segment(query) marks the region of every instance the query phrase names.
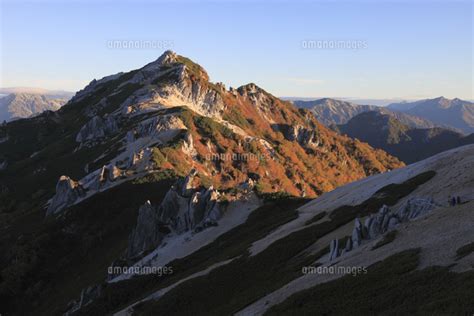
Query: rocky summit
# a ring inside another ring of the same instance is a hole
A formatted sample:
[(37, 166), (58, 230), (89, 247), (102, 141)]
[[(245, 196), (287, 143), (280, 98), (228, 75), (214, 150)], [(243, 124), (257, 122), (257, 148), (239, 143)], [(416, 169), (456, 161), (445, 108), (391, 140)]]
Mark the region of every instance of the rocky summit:
[[(31, 168), (39, 168), (34, 172), (16, 173), (14, 182), (31, 181), (31, 195), (41, 188), (35, 178), (41, 178), (48, 187), (62, 187), (63, 176), (70, 177), (77, 185), (69, 190), (81, 190), (81, 194), (71, 194), (65, 189), (58, 189), (49, 204), (48, 215), (117, 185), (152, 173), (172, 170), (182, 177), (195, 168), (208, 184), (220, 189), (232, 188), (254, 176), (258, 191), (265, 194), (284, 191), (296, 196), (315, 197), (342, 184), (370, 175), (403, 166), (401, 162), (381, 151), (333, 132), (320, 124), (309, 112), (297, 109), (289, 103), (280, 100), (254, 84), (250, 84), (234, 89), (210, 82), (208, 74), (201, 66), (169, 50), (155, 61), (129, 73), (121, 73), (93, 81), (76, 95), (58, 112), (5, 126), (1, 128), (2, 140), (2, 160), (14, 169), (13, 162), (28, 161)], [(14, 144), (25, 138), (31, 139), (26, 148), (15, 148)], [(104, 168), (116, 176), (103, 180)], [(58, 155), (59, 143), (64, 143)]]

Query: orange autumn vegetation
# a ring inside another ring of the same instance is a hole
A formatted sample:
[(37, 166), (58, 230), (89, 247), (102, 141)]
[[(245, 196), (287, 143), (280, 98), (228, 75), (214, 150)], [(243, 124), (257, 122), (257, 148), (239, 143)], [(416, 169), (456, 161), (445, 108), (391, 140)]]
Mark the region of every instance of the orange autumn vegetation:
[[(211, 89), (218, 92), (225, 105), (221, 120), (201, 116), (184, 106), (176, 115), (183, 121), (192, 137), (196, 154), (193, 158), (183, 153), (179, 145), (161, 150), (166, 153), (166, 164), (159, 167), (166, 168), (171, 167), (184, 176), (191, 168), (195, 168), (216, 187), (220, 189), (232, 189), (250, 177), (257, 181), (257, 190), (266, 193), (283, 191), (292, 195), (314, 197), (347, 183), (378, 173), (403, 166), (402, 162), (381, 150), (374, 149), (367, 144), (338, 134), (319, 123), (312, 113), (306, 110), (297, 109), (289, 102), (283, 101), (268, 93), (254, 84), (250, 84), (234, 89), (226, 90), (222, 85), (209, 82), (207, 72), (198, 65), (186, 59), (186, 67), (192, 73), (188, 80), (201, 89)], [(285, 135), (285, 130), (292, 131), (294, 128), (315, 133), (318, 143), (307, 146), (299, 140)], [(232, 154), (248, 155), (249, 159), (232, 159)], [(217, 154), (230, 159), (209, 159)], [(243, 132), (233, 131), (232, 126)]]

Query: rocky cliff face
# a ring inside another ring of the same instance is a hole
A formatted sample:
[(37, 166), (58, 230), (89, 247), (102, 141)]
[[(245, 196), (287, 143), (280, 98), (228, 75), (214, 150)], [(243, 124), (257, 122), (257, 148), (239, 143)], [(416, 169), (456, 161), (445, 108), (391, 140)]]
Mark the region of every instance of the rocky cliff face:
[(85, 191), (81, 184), (73, 180), (66, 176), (61, 176), (57, 184), (56, 189), (56, 194), (53, 198), (48, 208), (47, 215), (52, 215), (73, 204), (82, 197), (86, 196), (85, 195)]
[(291, 126), (289, 125), (281, 124), (279, 125), (275, 125), (274, 129), (283, 133), (285, 139), (292, 142), (296, 142), (305, 148), (315, 148), (323, 144), (318, 134), (318, 130), (315, 126), (314, 129), (308, 129), (303, 126), (299, 125), (295, 125)]
[(140, 207), (135, 230), (132, 233), (129, 238), (129, 243), (127, 253), (127, 257), (132, 258), (138, 257), (141, 254), (154, 249), (159, 246), (166, 232), (161, 229), (161, 223), (159, 220), (156, 208), (151, 205), (150, 201), (148, 201)]
[(129, 238), (129, 244), (127, 252), (127, 258), (136, 258), (158, 247), (166, 235), (173, 234), (179, 234), (190, 231), (199, 232), (207, 227), (217, 225), (222, 215), (223, 209), (218, 200), (219, 196), (219, 192), (212, 187), (206, 188), (195, 187), (194, 182), (197, 172), (193, 169), (188, 176), (177, 181), (168, 191), (160, 205), (153, 207), (148, 200), (144, 205), (140, 207), (136, 226)]
[[(134, 91), (118, 106), (124, 114), (135, 115), (167, 107), (186, 106), (203, 116), (220, 117), (224, 108), (224, 104), (221, 93), (223, 87), (209, 83), (209, 77), (203, 68), (184, 57), (180, 56), (173, 52), (167, 51), (155, 61), (148, 64), (142, 68), (127, 74), (121, 73), (92, 82), (84, 89), (77, 93), (71, 102), (78, 102), (96, 93), (103, 86), (126, 76), (126, 80), (121, 81), (119, 88), (134, 87)], [(100, 102), (102, 108), (109, 104), (109, 100), (101, 98)]]
[(75, 181), (66, 176), (61, 176), (56, 186), (56, 193), (51, 200), (47, 209), (46, 216), (54, 215), (65, 209), (102, 190), (107, 189), (117, 184), (116, 181), (117, 180), (124, 175), (123, 171), (113, 164), (109, 164), (89, 174), (79, 181)]
[(105, 137), (107, 135), (111, 135), (118, 131), (118, 126), (115, 120), (112, 116), (108, 116), (104, 119), (99, 116), (94, 116), (91, 120), (86, 123), (80, 130), (76, 137), (76, 141), (81, 144), (86, 142), (90, 144), (100, 139)]

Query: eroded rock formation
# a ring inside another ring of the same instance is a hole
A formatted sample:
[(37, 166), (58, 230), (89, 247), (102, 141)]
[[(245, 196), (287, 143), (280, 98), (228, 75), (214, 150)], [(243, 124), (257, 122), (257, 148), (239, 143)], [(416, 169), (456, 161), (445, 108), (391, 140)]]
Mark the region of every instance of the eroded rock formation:
[(80, 143), (91, 142), (103, 138), (107, 135), (115, 133), (118, 129), (118, 125), (116, 121), (113, 117), (109, 115), (104, 119), (96, 115), (83, 126), (80, 130), (76, 137), (76, 141)]
[(276, 124), (272, 126), (274, 130), (282, 132), (283, 136), (289, 141), (295, 141), (299, 143), (302, 147), (309, 148), (314, 148), (318, 147), (321, 143), (318, 133), (317, 129), (309, 129), (304, 127), (300, 125), (294, 125), (294, 126), (283, 124)]
[(134, 258), (159, 246), (164, 236), (170, 233), (180, 234), (189, 231), (199, 232), (207, 227), (216, 225), (222, 214), (221, 206), (218, 201), (219, 193), (212, 186), (206, 189), (195, 186), (194, 181), (198, 171), (192, 170), (188, 176), (177, 181), (167, 193), (159, 206), (153, 206), (148, 202), (140, 208), (136, 227), (130, 236), (129, 245), (127, 253), (128, 258)]
[(129, 237), (129, 244), (127, 254), (128, 258), (133, 257), (145, 251), (153, 250), (162, 240), (164, 236), (164, 232), (160, 228), (160, 223), (156, 209), (151, 204), (149, 200), (143, 205), (139, 209), (136, 228)]
[(52, 199), (46, 212), (46, 216), (55, 215), (72, 205), (76, 203), (87, 195), (98, 191), (102, 188), (117, 180), (123, 175), (123, 171), (113, 164), (109, 164), (95, 171), (83, 178), (79, 181), (75, 181), (66, 176), (61, 176), (56, 187), (56, 192)]
[(371, 215), (367, 217), (363, 225), (358, 217), (355, 220), (352, 235), (348, 238), (344, 247), (340, 247), (339, 242), (337, 239), (332, 240), (330, 244), (330, 251), (329, 260), (332, 261), (341, 255), (354, 249), (360, 246), (364, 240), (372, 240), (385, 233), (396, 228), (401, 223), (406, 222), (427, 214), (437, 206), (431, 198), (413, 198), (406, 201), (396, 212), (392, 212), (388, 206), (383, 205), (376, 214)]
[(83, 187), (77, 182), (66, 176), (61, 176), (56, 186), (56, 194), (52, 199), (46, 214), (47, 216), (52, 215), (57, 213), (63, 209), (71, 205), (77, 200), (85, 195), (85, 191)]

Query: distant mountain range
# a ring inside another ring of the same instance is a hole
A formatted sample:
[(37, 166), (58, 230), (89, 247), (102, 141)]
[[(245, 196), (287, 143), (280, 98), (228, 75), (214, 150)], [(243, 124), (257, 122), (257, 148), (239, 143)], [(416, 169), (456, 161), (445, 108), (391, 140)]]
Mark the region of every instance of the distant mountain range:
[(344, 97), (332, 97), (322, 96), (320, 97), (281, 97), (281, 99), (292, 101), (312, 101), (322, 99), (335, 99), (356, 104), (361, 105), (370, 105), (384, 107), (388, 105), (397, 102), (409, 101), (401, 98), (379, 99), (362, 98)]
[(48, 96), (50, 98), (57, 98), (70, 99), (74, 94), (74, 92), (62, 90), (51, 90), (42, 88), (34, 87), (6, 87), (4, 88), (0, 88), (0, 95), (17, 94), (36, 94)]
[(309, 101), (296, 100), (292, 102), (298, 107), (308, 109), (315, 115), (318, 120), (327, 126), (329, 126), (347, 123), (353, 117), (363, 112), (374, 111), (384, 114), (391, 115), (401, 122), (411, 127), (420, 128), (430, 128), (435, 127), (438, 125), (419, 116), (409, 115), (401, 112), (395, 111), (382, 107), (371, 105), (361, 105), (345, 101), (327, 98)]
[(336, 126), (339, 132), (368, 143), (373, 147), (382, 149), (400, 159), (406, 163), (412, 163), (426, 158), (446, 150), (468, 144), (474, 143), (474, 134), (467, 136), (454, 131), (437, 127), (425, 129), (415, 128), (409, 126), (403, 123), (394, 116), (374, 111), (360, 113), (354, 117), (345, 124)]
[(414, 102), (393, 103), (387, 106), (388, 109), (404, 112), (410, 115), (420, 116), (436, 123), (451, 126), (460, 130), (466, 133), (474, 133), (474, 103), (456, 98), (454, 99), (447, 99), (443, 97), (438, 98), (422, 100)]
[(34, 116), (48, 110), (56, 111), (70, 99), (65, 95), (54, 95), (30, 93), (18, 92), (14, 93), (11, 93), (5, 96), (0, 97), (0, 121), (8, 121), (21, 118), (26, 118)]

